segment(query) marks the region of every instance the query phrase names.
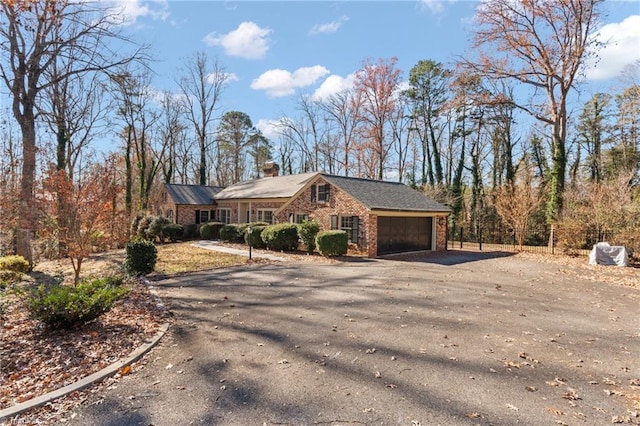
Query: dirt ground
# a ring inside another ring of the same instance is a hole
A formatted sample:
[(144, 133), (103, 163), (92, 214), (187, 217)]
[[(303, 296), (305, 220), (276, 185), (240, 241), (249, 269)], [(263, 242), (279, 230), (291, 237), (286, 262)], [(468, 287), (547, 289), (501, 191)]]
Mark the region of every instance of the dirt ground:
[(401, 260), (366, 260), (326, 264), (281, 263), (248, 265), (186, 275), (154, 282), (176, 317), (168, 335), (129, 375), (95, 388), (81, 407), (67, 414), (66, 420), (75, 425), (275, 424), (532, 425), (563, 424), (567, 425), (640, 424), (640, 291), (636, 288), (602, 282), (609, 269), (541, 261), (531, 257), (456, 251)]

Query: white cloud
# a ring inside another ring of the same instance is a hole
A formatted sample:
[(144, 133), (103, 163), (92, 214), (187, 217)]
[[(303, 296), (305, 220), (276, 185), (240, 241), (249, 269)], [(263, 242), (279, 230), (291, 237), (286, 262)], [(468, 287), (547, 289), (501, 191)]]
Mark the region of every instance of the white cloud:
[[(239, 77), (234, 73), (227, 73), (225, 74), (226, 78), (225, 82), (228, 83), (234, 81), (239, 81)], [(211, 84), (215, 83), (216, 79), (216, 73), (212, 73), (207, 76), (207, 82)]]
[(602, 80), (618, 76), (626, 66), (640, 59), (640, 15), (633, 15), (626, 18), (621, 23), (611, 23), (603, 26), (595, 36), (597, 40), (606, 44), (599, 52), (599, 62), (595, 63), (595, 60), (591, 60), (586, 64), (587, 70), (587, 79), (592, 80)]
[(242, 22), (237, 29), (233, 30), (226, 34), (219, 34), (212, 32), (205, 36), (204, 41), (208, 46), (222, 46), (228, 56), (235, 56), (247, 59), (260, 59), (264, 58), (269, 48), (269, 39), (268, 37), (272, 30), (268, 28), (262, 28), (253, 22)]
[(156, 0), (152, 1), (134, 0), (114, 0), (109, 3), (113, 5), (112, 8), (117, 15), (118, 23), (125, 26), (135, 24), (139, 18), (148, 17), (154, 20), (166, 20), (169, 16), (167, 0)]
[(316, 65), (311, 67), (303, 67), (298, 69), (292, 73), (286, 70), (278, 69), (274, 69), (266, 71), (257, 78), (252, 81), (251, 88), (255, 90), (263, 90), (271, 97), (281, 97), (293, 94), (297, 88), (307, 87), (315, 83), (321, 78), (330, 73), (328, 69), (320, 65)]
[(323, 101), (335, 94), (352, 88), (354, 83), (355, 74), (350, 74), (345, 77), (333, 74), (326, 78), (320, 86), (314, 92), (311, 99)]
[(422, 8), (429, 11), (433, 15), (440, 15), (444, 13), (447, 6), (452, 4), (456, 2), (456, 0), (421, 0), (420, 4), (421, 4)]
[(343, 16), (338, 20), (327, 23), (314, 25), (309, 31), (309, 35), (328, 34), (337, 32), (344, 22), (345, 22), (349, 19), (347, 16)]
[(256, 128), (261, 131), (263, 135), (267, 138), (271, 140), (275, 140), (280, 136), (279, 129), (280, 124), (280, 120), (276, 120), (260, 119), (255, 125)]

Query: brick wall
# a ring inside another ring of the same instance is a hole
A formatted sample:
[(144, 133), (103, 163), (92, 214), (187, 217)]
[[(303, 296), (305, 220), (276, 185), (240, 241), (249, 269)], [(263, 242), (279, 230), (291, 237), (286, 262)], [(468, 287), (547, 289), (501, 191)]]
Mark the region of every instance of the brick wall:
[(447, 216), (439, 216), (435, 219), (436, 221), (436, 245), (435, 250), (440, 251), (447, 250), (447, 231), (448, 223)]
[[(308, 188), (283, 209), (276, 217), (276, 222), (288, 222), (291, 214), (308, 214), (310, 219), (316, 220), (320, 224), (321, 230), (331, 230), (331, 215), (346, 216), (359, 216), (358, 239), (358, 244), (360, 248), (370, 251), (368, 248), (372, 237), (370, 226), (371, 215), (366, 207), (349, 195), (335, 186), (331, 185), (330, 190), (329, 202), (311, 202), (311, 188)], [(323, 185), (327, 183), (322, 177), (315, 182), (316, 185)]]

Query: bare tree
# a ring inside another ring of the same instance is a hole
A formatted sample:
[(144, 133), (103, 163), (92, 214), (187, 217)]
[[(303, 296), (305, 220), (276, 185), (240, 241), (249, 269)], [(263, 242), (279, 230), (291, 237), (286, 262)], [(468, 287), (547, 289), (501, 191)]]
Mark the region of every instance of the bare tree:
[(224, 68), (216, 59), (210, 61), (205, 52), (198, 52), (186, 61), (186, 68), (182, 70), (183, 74), (177, 82), (183, 95), (186, 118), (193, 126), (197, 141), (199, 153), (198, 179), (199, 185), (208, 185), (209, 169), (208, 156), (215, 141), (213, 123), (217, 119), (215, 115), (221, 95), (229, 77)]
[(366, 133), (369, 143), (360, 147), (360, 159), (365, 162), (366, 176), (372, 178), (383, 179), (388, 155), (391, 145), (387, 132), (390, 119), (393, 112), (396, 107), (396, 92), (400, 83), (401, 70), (395, 68), (398, 59), (394, 57), (389, 59), (380, 59), (375, 63), (370, 60), (366, 60), (363, 67), (356, 74), (354, 86), (362, 100), (360, 111), (360, 117), (364, 126), (362, 130)]
[(356, 141), (357, 129), (360, 123), (360, 117), (361, 97), (358, 92), (351, 90), (344, 90), (331, 96), (320, 105), (329, 116), (336, 127), (340, 136), (341, 142), (342, 159), (340, 163), (345, 176), (349, 176), (352, 162), (352, 152), (353, 146)]
[[(0, 6), (0, 48), (5, 54), (6, 61), (0, 62), (0, 78), (9, 89), (12, 100), (12, 110), (22, 134), (21, 225), (26, 231), (20, 235), (25, 238), (23, 244), (19, 244), (18, 252), (32, 262), (30, 235), (36, 224), (34, 185), (35, 181), (37, 141), (36, 137), (37, 99), (43, 91), (62, 80), (91, 72), (104, 71), (139, 59), (144, 50), (139, 49), (124, 57), (113, 48), (117, 44), (131, 42), (117, 31), (118, 13), (103, 3), (78, 2), (67, 0), (50, 0), (24, 1), (4, 0)], [(72, 65), (53, 78), (45, 79), (46, 74), (60, 58)], [(121, 43), (110, 43), (115, 40)]]
[(552, 162), (547, 210), (548, 221), (557, 220), (562, 212), (562, 197), (564, 189), (567, 158), (566, 146), (567, 126), (567, 101), (585, 59), (597, 44), (597, 39), (590, 36), (599, 15), (598, 8), (602, 0), (559, 0), (555, 1), (537, 0), (490, 0), (480, 4), (475, 15), (479, 28), (475, 31), (473, 49), (479, 53), (476, 59), (466, 61), (466, 65), (489, 78), (513, 80), (531, 87), (533, 91), (529, 100), (515, 104), (538, 120), (551, 127), (551, 158)]

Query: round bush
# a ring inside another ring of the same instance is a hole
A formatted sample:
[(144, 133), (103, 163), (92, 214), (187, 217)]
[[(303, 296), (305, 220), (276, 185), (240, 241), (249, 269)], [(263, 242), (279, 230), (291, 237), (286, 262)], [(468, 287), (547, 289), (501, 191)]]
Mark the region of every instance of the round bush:
[(251, 235), (248, 231), (249, 227), (245, 230), (244, 235), (245, 243), (249, 246), (249, 238), (251, 238), (251, 246), (255, 248), (266, 248), (266, 243), (262, 240), (261, 235), (262, 231), (266, 228), (266, 226), (254, 225), (256, 226), (251, 225)]
[(19, 273), (24, 273), (29, 271), (30, 267), (29, 263), (23, 256), (17, 255), (11, 255), (9, 256), (0, 257), (0, 270), (9, 271)]
[(174, 242), (182, 238), (184, 234), (184, 227), (179, 224), (170, 223), (163, 226), (162, 231), (163, 238), (169, 241)]
[(220, 222), (208, 222), (201, 225), (199, 230), (201, 238), (205, 240), (212, 240), (220, 238), (220, 231), (224, 224)]
[(150, 273), (154, 270), (157, 259), (157, 250), (152, 241), (146, 240), (133, 240), (126, 244), (126, 258), (124, 266), (129, 273), (135, 276), (145, 275)]
[(348, 245), (348, 236), (346, 232), (341, 230), (332, 230), (330, 231), (325, 231), (319, 232), (316, 238), (316, 243), (319, 253), (324, 256), (342, 256), (347, 253)]
[(261, 237), (268, 249), (280, 251), (296, 250), (298, 245), (298, 229), (296, 224), (286, 223), (271, 225), (266, 227), (261, 233)]
[(236, 224), (227, 224), (222, 226), (220, 230), (220, 240), (230, 242), (242, 242), (244, 238), (243, 234), (240, 229), (240, 225)]

